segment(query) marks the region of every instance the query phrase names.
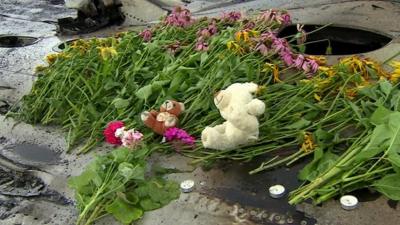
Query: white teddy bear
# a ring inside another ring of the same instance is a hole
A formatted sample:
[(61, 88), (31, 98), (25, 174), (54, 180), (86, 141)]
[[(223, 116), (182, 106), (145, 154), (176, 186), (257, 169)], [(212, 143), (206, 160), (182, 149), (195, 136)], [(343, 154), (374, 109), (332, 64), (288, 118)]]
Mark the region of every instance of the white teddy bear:
[(215, 105), (220, 111), (221, 116), (226, 120), (223, 124), (217, 125), (213, 127), (206, 127), (202, 132), (201, 139), (204, 147), (212, 149), (223, 150), (232, 149), (258, 139), (259, 131), (259, 125), (257, 117), (258, 116), (263, 114), (265, 110), (265, 104), (261, 100), (253, 98), (253, 94), (257, 91), (258, 85), (254, 83), (234, 83), (224, 90), (222, 90), (215, 96), (214, 101)]

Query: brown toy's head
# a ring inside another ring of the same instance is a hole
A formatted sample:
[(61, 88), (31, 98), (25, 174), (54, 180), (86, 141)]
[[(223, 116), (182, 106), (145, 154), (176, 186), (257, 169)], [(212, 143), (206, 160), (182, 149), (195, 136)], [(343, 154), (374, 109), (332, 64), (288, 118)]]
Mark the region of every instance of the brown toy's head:
[(172, 100), (167, 100), (162, 104), (160, 108), (160, 112), (167, 112), (176, 116), (179, 116), (185, 109), (185, 108), (183, 103)]

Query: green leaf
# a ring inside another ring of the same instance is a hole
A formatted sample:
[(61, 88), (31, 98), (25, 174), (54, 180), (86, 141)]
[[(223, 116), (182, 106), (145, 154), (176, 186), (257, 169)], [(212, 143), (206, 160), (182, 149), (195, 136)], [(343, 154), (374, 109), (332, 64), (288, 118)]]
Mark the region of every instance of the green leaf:
[(334, 137), (334, 135), (322, 129), (317, 129), (314, 134), (315, 136), (316, 141), (318, 146), (322, 148), (326, 146), (325, 145), (332, 143), (332, 141)]
[(375, 112), (371, 115), (370, 120), (374, 125), (377, 125), (385, 123), (388, 119), (388, 118), (393, 111), (390, 110), (382, 106), (378, 106), (378, 107)]
[(392, 84), (387, 80), (385, 79), (379, 82), (379, 84), (380, 88), (385, 95), (387, 98), (391, 92), (391, 91), (393, 88)]
[(154, 93), (159, 92), (162, 88), (164, 86), (170, 83), (170, 80), (165, 80), (161, 81), (156, 81), (151, 84), (153, 94)]
[(114, 104), (115, 108), (120, 109), (124, 109), (129, 106), (129, 100), (127, 99), (117, 98), (111, 103)]
[(400, 112), (394, 112), (381, 109), (377, 109), (382, 113), (378, 113), (383, 117), (379, 121), (381, 124), (383, 120), (386, 123), (376, 126), (371, 135), (370, 140), (368, 144), (355, 158), (355, 162), (360, 162), (364, 160), (369, 159), (384, 151), (387, 153), (389, 160), (397, 166), (400, 166), (400, 158), (399, 154), (400, 144)]
[(126, 180), (144, 180), (144, 176), (145, 170), (143, 166), (137, 165), (133, 166), (132, 164), (125, 162), (124, 162), (119, 165), (118, 170), (123, 177), (125, 177)]
[(204, 64), (208, 58), (208, 56), (209, 56), (207, 52), (203, 52), (201, 55), (200, 65), (203, 66), (201, 65), (205, 65)]
[(149, 198), (145, 198), (147, 199), (144, 199), (140, 201), (140, 205), (144, 211), (148, 211), (160, 208), (161, 206), (161, 204), (153, 201)]
[(121, 192), (117, 192), (117, 196), (122, 200), (127, 203), (133, 205), (137, 204), (139, 201), (139, 197), (133, 192), (129, 192), (125, 194), (126, 193)]
[(298, 178), (301, 180), (305, 180), (312, 181), (320, 175), (322, 174), (333, 166), (336, 162), (339, 157), (335, 154), (331, 153), (333, 152), (328, 151), (324, 153), (322, 149), (318, 147), (314, 150), (314, 157), (313, 161), (306, 165), (299, 173)]
[(373, 187), (379, 192), (383, 194), (389, 198), (393, 200), (400, 200), (400, 174), (395, 173), (397, 174), (390, 174), (377, 181), (373, 184)]
[(175, 75), (172, 80), (170, 84), (169, 90), (170, 94), (174, 94), (180, 87), (182, 84), (182, 82), (185, 76), (183, 73), (179, 73)]
[(111, 214), (119, 221), (124, 224), (129, 224), (136, 220), (140, 219), (141, 218), (143, 214), (143, 210), (127, 203), (122, 200), (123, 199), (117, 198), (116, 198), (113, 203), (109, 204), (111, 205), (106, 206), (106, 211)]
[(124, 162), (128, 160), (128, 155), (129, 155), (131, 150), (127, 148), (119, 148), (115, 150), (114, 149), (111, 153), (111, 157), (112, 156), (114, 161), (118, 163), (120, 163)]
[(144, 86), (138, 90), (137, 90), (135, 94), (139, 99), (146, 100), (151, 96), (152, 92), (152, 86), (153, 85), (149, 84), (145, 86)]
[(301, 118), (301, 119), (295, 122), (294, 123), (284, 127), (283, 129), (298, 130), (303, 128), (311, 124), (311, 121), (307, 120), (303, 118)]
[(78, 191), (90, 183), (90, 182), (96, 175), (95, 171), (91, 170), (86, 170), (78, 176), (73, 177), (68, 180), (68, 185), (69, 187)]

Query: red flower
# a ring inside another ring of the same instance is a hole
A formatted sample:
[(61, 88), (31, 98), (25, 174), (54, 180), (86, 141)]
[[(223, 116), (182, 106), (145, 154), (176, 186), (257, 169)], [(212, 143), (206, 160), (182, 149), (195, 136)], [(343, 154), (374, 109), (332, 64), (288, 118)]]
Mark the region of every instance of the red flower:
[(112, 121), (114, 122), (110, 122), (104, 130), (103, 133), (104, 136), (106, 141), (107, 142), (111, 144), (117, 145), (121, 145), (122, 143), (121, 139), (120, 138), (115, 136), (115, 134), (116, 130), (122, 127), (124, 127), (124, 123), (121, 121)]

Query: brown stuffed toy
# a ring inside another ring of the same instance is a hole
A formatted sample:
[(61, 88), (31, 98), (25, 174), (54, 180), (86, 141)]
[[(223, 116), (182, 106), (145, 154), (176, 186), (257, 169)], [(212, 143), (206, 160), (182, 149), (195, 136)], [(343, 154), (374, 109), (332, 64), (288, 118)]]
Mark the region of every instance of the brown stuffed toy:
[(141, 119), (147, 127), (151, 128), (154, 132), (158, 134), (163, 135), (165, 131), (169, 128), (174, 127), (178, 124), (178, 116), (183, 112), (185, 108), (183, 103), (172, 100), (167, 100), (162, 104), (160, 108), (160, 113), (154, 110), (148, 111), (144, 111), (141, 115)]

